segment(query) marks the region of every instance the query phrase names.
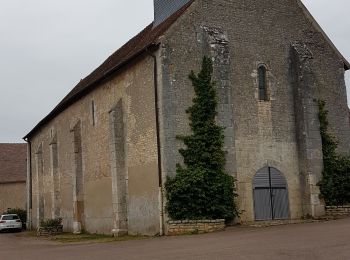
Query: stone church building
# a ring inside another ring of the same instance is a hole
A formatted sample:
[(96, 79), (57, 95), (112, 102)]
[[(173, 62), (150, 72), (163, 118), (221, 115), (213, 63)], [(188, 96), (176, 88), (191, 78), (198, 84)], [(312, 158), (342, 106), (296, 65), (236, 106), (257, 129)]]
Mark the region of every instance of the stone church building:
[(227, 153), (227, 172), (237, 179), (238, 203), (241, 213), (239, 221), (246, 222), (262, 220), (293, 219), (324, 214), (324, 204), (320, 198), (317, 184), (321, 177), (323, 165), (317, 99), (325, 100), (329, 111), (330, 129), (339, 141), (339, 152), (346, 153), (350, 146), (350, 129), (344, 73), (350, 66), (310, 14), (300, 0), (154, 0), (155, 21), (113, 54), (101, 65), (77, 85), (25, 138), (30, 146), (28, 178), (31, 180), (28, 193), (29, 221), (35, 228), (41, 220), (54, 217), (62, 217), (65, 230), (77, 232), (84, 230), (93, 233), (140, 234), (151, 235), (167, 233), (167, 216), (164, 210), (164, 181), (176, 173), (176, 164), (183, 160), (177, 150), (184, 144), (175, 137), (189, 133), (188, 116), (184, 111), (191, 105), (194, 91), (188, 76), (191, 70), (199, 72), (203, 56), (212, 57), (219, 101), (217, 121), (225, 128), (225, 149)]

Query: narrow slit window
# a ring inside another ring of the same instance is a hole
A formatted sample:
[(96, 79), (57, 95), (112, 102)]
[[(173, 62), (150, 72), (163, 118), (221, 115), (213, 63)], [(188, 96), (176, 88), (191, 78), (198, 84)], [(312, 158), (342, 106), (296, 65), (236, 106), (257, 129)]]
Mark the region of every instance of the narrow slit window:
[(265, 66), (261, 65), (258, 69), (259, 93), (259, 100), (262, 101), (266, 101), (268, 100), (267, 95), (267, 70)]
[(95, 103), (92, 99), (91, 104), (91, 109), (92, 121), (92, 125), (95, 126), (96, 122), (96, 113), (95, 109), (96, 111), (95, 104)]

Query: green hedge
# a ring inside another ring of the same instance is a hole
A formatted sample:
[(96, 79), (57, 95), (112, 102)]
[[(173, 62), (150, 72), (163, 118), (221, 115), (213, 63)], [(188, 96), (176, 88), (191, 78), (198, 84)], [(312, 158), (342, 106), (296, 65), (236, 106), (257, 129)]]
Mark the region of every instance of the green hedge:
[(4, 213), (7, 214), (17, 214), (22, 222), (23, 223), (25, 224), (27, 220), (27, 211), (19, 208), (12, 208), (14, 209), (9, 209)]
[(56, 218), (58, 219), (48, 219), (40, 221), (40, 226), (44, 228), (56, 227), (62, 224), (62, 219), (60, 218)]

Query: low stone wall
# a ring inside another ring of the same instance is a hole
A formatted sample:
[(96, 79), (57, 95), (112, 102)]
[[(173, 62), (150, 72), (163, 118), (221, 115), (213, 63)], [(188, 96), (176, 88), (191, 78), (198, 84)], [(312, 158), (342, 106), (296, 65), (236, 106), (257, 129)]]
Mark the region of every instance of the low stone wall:
[(327, 206), (326, 209), (326, 215), (329, 216), (350, 216), (350, 205), (346, 206)]
[(55, 235), (63, 233), (63, 225), (57, 225), (59, 226), (45, 227), (38, 227), (37, 230), (37, 236), (48, 235)]
[(171, 236), (177, 235), (192, 234), (208, 233), (218, 231), (224, 230), (225, 228), (225, 221), (224, 219), (221, 219), (217, 220), (192, 220), (172, 221), (168, 221), (168, 235)]

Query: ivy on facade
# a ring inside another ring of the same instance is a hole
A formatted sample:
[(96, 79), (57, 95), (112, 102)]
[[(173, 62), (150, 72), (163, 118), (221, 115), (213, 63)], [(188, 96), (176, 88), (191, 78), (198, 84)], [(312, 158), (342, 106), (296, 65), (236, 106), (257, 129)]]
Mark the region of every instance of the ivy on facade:
[(192, 134), (188, 136), (181, 136), (177, 137), (184, 142), (186, 148), (178, 150), (184, 159), (184, 166), (178, 164), (176, 177), (168, 178), (165, 186), (166, 190), (167, 203), (166, 208), (170, 218), (174, 220), (197, 219), (222, 219), (231, 220), (238, 215), (234, 199), (236, 195), (235, 190), (235, 182), (234, 178), (226, 173), (224, 168), (226, 163), (225, 154), (223, 149), (224, 141), (224, 128), (217, 125), (216, 120), (217, 112), (218, 98), (212, 78), (213, 68), (211, 59), (204, 56), (201, 70), (197, 75), (192, 71), (189, 77), (194, 87), (195, 93), (193, 104), (186, 112), (189, 116)]
[(320, 100), (318, 102), (319, 110), (320, 132), (321, 132), (323, 156), (324, 167), (322, 179), (319, 184), (321, 192), (321, 194), (327, 205), (344, 205), (350, 203), (350, 157), (341, 155), (337, 152), (337, 148), (338, 144), (335, 137), (329, 133), (328, 112), (325, 107), (327, 102)]

